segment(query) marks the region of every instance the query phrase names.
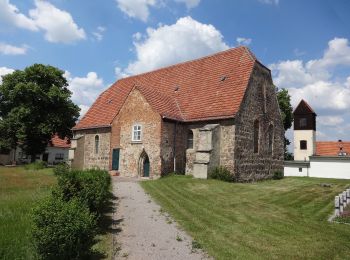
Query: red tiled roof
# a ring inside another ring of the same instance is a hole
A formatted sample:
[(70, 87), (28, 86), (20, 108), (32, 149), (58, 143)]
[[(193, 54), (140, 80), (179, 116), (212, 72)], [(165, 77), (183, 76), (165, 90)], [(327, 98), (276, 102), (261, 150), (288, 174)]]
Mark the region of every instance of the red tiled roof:
[(347, 155), (350, 155), (350, 142), (346, 142), (326, 141), (322, 141), (320, 142), (316, 142), (316, 155), (323, 156), (338, 156), (338, 155), (340, 151), (340, 147), (342, 147), (342, 151), (347, 153)]
[(56, 134), (55, 136), (53, 136), (49, 143), (49, 144), (51, 147), (66, 148), (70, 148), (70, 142), (68, 138), (63, 139), (59, 138)]
[(150, 104), (160, 115), (181, 121), (193, 121), (220, 118), (234, 117), (238, 110), (243, 98), (254, 65), (257, 60), (248, 48), (241, 46), (212, 55), (195, 60), (182, 63), (145, 73), (121, 79), (115, 83), (108, 89), (101, 94), (85, 115), (77, 124), (73, 129), (79, 129), (110, 126), (114, 118), (118, 114), (130, 91), (135, 87), (142, 93)]

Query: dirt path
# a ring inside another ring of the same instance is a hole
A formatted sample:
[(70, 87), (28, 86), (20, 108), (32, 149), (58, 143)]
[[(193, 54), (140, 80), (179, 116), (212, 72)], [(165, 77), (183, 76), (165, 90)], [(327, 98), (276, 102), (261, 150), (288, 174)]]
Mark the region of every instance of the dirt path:
[(183, 231), (178, 228), (176, 223), (165, 214), (161, 212), (161, 208), (147, 195), (136, 180), (128, 179), (124, 179), (120, 177), (113, 177), (113, 190), (114, 194), (117, 198), (117, 209), (114, 217), (115, 227), (119, 231), (114, 237), (115, 259), (133, 259), (137, 260), (148, 259), (157, 259), (161, 260), (174, 259), (184, 260), (185, 259), (208, 259), (204, 253), (198, 250), (192, 251), (192, 239)]

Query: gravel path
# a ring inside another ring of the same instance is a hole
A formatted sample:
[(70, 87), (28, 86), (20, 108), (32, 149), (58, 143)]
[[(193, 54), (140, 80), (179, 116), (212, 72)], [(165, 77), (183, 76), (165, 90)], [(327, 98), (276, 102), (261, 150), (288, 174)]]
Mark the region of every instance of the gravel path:
[(192, 251), (192, 239), (184, 231), (180, 230), (174, 221), (166, 213), (162, 212), (160, 206), (155, 203), (144, 191), (135, 179), (129, 179), (118, 177), (113, 177), (113, 190), (114, 194), (117, 198), (117, 205), (114, 217), (115, 228), (119, 231), (114, 236), (115, 259), (133, 259), (137, 260), (150, 259), (157, 259), (161, 260), (174, 259), (184, 260), (185, 259), (209, 259), (201, 250)]

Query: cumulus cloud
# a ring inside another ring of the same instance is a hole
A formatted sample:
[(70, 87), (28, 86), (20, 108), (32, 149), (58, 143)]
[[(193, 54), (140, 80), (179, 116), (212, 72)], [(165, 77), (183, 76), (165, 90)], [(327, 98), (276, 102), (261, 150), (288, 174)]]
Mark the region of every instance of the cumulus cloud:
[(347, 39), (339, 38), (335, 38), (328, 43), (328, 47), (325, 51), (323, 57), (305, 62), (301, 60), (290, 60), (282, 61), (269, 65), (272, 71), (274, 77), (274, 81), (277, 86), (281, 88), (288, 88), (292, 98), (292, 102), (294, 106), (303, 98), (307, 100), (316, 109), (326, 109), (329, 111), (333, 110), (346, 112), (350, 107), (350, 75), (347, 79), (342, 80), (335, 76), (334, 68), (340, 66), (350, 67), (350, 47)]
[(84, 77), (72, 77), (70, 73), (66, 70), (65, 76), (69, 84), (69, 88), (72, 92), (72, 101), (78, 105), (81, 109), (81, 115), (82, 117), (101, 92), (104, 90), (105, 86), (102, 78), (98, 77), (97, 72), (90, 72)]
[[(291, 96), (292, 104), (294, 107), (299, 103), (301, 99), (305, 99), (314, 109), (318, 115), (318, 125), (320, 128), (318, 136), (323, 139), (349, 139), (350, 120), (350, 72), (346, 69), (350, 68), (350, 48), (348, 39), (342, 38), (334, 38), (328, 42), (328, 46), (325, 50), (321, 58), (307, 61), (298, 60), (288, 60), (282, 61), (269, 65), (271, 69), (275, 84), (280, 88), (287, 88)], [(338, 73), (337, 68), (341, 69), (342, 73)], [(348, 71), (348, 75), (344, 77), (345, 72)]]
[(97, 41), (101, 41), (103, 39), (103, 35), (106, 30), (106, 28), (101, 26), (98, 26), (96, 30), (97, 31), (95, 31), (92, 33), (94, 37)]
[(146, 22), (148, 19), (150, 13), (149, 9), (150, 7), (154, 7), (158, 2), (157, 0), (116, 0), (119, 9), (124, 13), (130, 17), (139, 19), (140, 20), (144, 22)]
[(45, 31), (45, 39), (51, 42), (57, 43), (60, 42), (65, 43), (69, 43), (86, 38), (84, 29), (78, 27), (78, 26), (74, 21), (70, 13), (64, 11), (57, 8), (53, 5), (47, 2), (39, 0), (35, 1), (36, 8), (29, 11), (29, 14), (35, 23), (37, 27)]
[(3, 76), (10, 73), (14, 72), (14, 70), (10, 68), (4, 67), (0, 67), (0, 85), (2, 82), (2, 76)]
[(17, 27), (34, 31), (42, 30), (45, 34), (45, 39), (50, 42), (59, 43), (69, 43), (84, 39), (86, 38), (84, 29), (78, 27), (78, 26), (74, 21), (70, 13), (59, 9), (50, 3), (42, 0), (35, 0), (35, 8), (29, 10), (29, 16), (20, 13), (16, 6), (10, 4), (8, 0), (0, 0), (0, 19), (3, 20), (9, 24)]
[(199, 4), (201, 0), (175, 0), (175, 2), (182, 3), (184, 3), (186, 5), (187, 9), (191, 9), (199, 5)]
[(4, 43), (5, 42), (0, 42), (0, 53), (6, 55), (21, 55), (26, 54), (28, 47), (29, 46), (24, 45), (20, 46), (20, 47)]
[(18, 8), (14, 5), (10, 4), (9, 0), (0, 0), (0, 21), (2, 21), (10, 25), (13, 25), (17, 27), (33, 31), (38, 31), (38, 28), (34, 21), (23, 14), (19, 12)]
[(185, 17), (178, 19), (176, 23), (171, 25), (162, 25), (155, 29), (153, 28), (148, 28), (145, 35), (136, 37), (134, 37), (134, 43), (136, 54), (136, 60), (132, 62), (124, 69), (117, 67), (116, 70), (116, 75), (119, 76), (132, 75), (152, 70), (180, 62), (197, 58), (220, 51), (228, 49), (229, 47), (224, 41), (221, 33), (213, 25), (201, 23), (189, 17)]
[(237, 37), (236, 40), (239, 45), (250, 45), (252, 41), (252, 40), (251, 38)]

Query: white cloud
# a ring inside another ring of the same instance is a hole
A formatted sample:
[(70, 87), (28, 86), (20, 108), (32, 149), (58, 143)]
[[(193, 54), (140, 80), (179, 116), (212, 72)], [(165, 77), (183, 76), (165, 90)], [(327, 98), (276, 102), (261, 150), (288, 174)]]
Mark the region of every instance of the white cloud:
[[(280, 88), (287, 88), (291, 96), (292, 104), (294, 107), (299, 103), (301, 99), (305, 99), (314, 109), (318, 116), (318, 133), (317, 137), (326, 140), (349, 139), (350, 121), (350, 48), (348, 39), (335, 38), (329, 41), (328, 46), (325, 50), (321, 58), (307, 61), (297, 60), (286, 60), (270, 65), (274, 79), (275, 84)], [(341, 74), (336, 70), (341, 68)]]
[(21, 28), (33, 31), (38, 31), (38, 28), (34, 21), (23, 14), (19, 12), (18, 8), (16, 6), (9, 3), (9, 0), (0, 0), (0, 19), (10, 25), (12, 25)]
[(236, 40), (239, 45), (250, 45), (252, 41), (252, 40), (251, 38), (237, 37)]
[(148, 21), (149, 13), (149, 7), (153, 7), (159, 2), (156, 0), (116, 0), (119, 9), (130, 17), (139, 19), (144, 22)]
[(10, 73), (14, 72), (14, 70), (10, 68), (4, 67), (0, 67), (0, 85), (2, 82), (2, 76), (3, 76)]
[(97, 31), (95, 31), (92, 33), (95, 38), (97, 41), (101, 41), (103, 38), (103, 34), (106, 30), (106, 28), (101, 26), (98, 26), (96, 30)]
[(29, 14), (35, 23), (37, 27), (45, 31), (45, 39), (51, 42), (58, 43), (60, 42), (65, 43), (69, 43), (86, 38), (84, 29), (78, 27), (78, 26), (74, 21), (70, 13), (64, 11), (57, 8), (53, 5), (46, 1), (36, 0), (35, 2), (36, 8), (29, 11)]
[(321, 125), (328, 126), (337, 126), (341, 125), (344, 121), (344, 119), (340, 116), (318, 116), (317, 120)]
[(259, 2), (265, 4), (278, 5), (279, 4), (279, 0), (258, 0)]
[(275, 84), (280, 88), (288, 88), (292, 98), (292, 102), (294, 106), (303, 98), (307, 100), (315, 109), (324, 109), (336, 111), (341, 111), (345, 113), (350, 109), (350, 76), (345, 80), (340, 79), (335, 76), (334, 67), (341, 66), (350, 67), (350, 47), (347, 39), (336, 38), (328, 42), (328, 48), (326, 49), (322, 58), (304, 62), (301, 60), (288, 60), (269, 65), (273, 73)]
[(26, 54), (28, 47), (29, 46), (23, 45), (20, 47), (8, 44), (1, 42), (0, 43), (0, 53), (6, 55), (21, 55)]
[(185, 4), (187, 9), (191, 9), (199, 5), (199, 4), (201, 0), (175, 0), (175, 2), (182, 3), (184, 3)]
[(152, 70), (180, 62), (197, 58), (230, 48), (223, 40), (223, 36), (213, 25), (201, 23), (189, 17), (182, 17), (175, 24), (169, 25), (162, 25), (155, 29), (149, 27), (144, 37), (137, 36), (138, 39), (145, 39), (143, 40), (137, 40), (134, 36), (134, 43), (137, 59), (129, 64), (124, 70), (118, 67), (116, 69), (117, 76), (138, 74), (143, 72)]
[(34, 31), (38, 31), (41, 30), (45, 32), (45, 39), (51, 42), (60, 43), (69, 43), (87, 38), (83, 29), (78, 27), (78, 26), (74, 21), (70, 13), (59, 9), (47, 1), (39, 0), (35, 0), (35, 8), (29, 10), (29, 17), (19, 12), (18, 8), (14, 5), (10, 4), (8, 0), (0, 0), (0, 20), (3, 20), (9, 24), (17, 27)]
[(85, 113), (101, 92), (104, 90), (105, 86), (102, 78), (99, 78), (96, 72), (91, 72), (87, 73), (86, 77), (71, 77), (71, 75), (67, 70), (64, 75), (67, 79), (69, 84), (69, 88), (72, 92), (72, 101), (78, 105), (82, 109), (81, 116)]

